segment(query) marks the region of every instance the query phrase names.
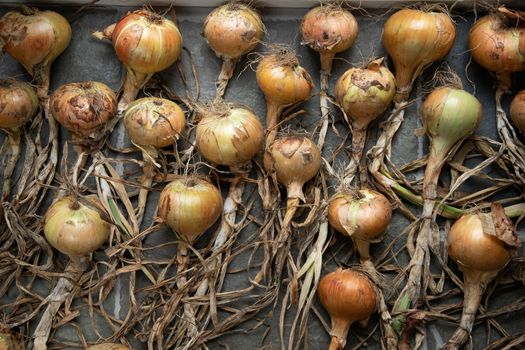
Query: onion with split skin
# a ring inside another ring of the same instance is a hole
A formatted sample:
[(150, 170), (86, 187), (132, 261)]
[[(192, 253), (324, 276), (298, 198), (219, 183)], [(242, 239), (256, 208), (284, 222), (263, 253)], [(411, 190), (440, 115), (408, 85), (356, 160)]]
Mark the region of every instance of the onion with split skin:
[(174, 64), (179, 58), (182, 48), (182, 37), (176, 24), (160, 15), (145, 9), (141, 9), (129, 13), (117, 23), (110, 26), (102, 32), (97, 32), (93, 35), (100, 39), (111, 39), (119, 60), (126, 66), (126, 75), (118, 107), (119, 112), (123, 112), (136, 97), (140, 89), (144, 86), (154, 73), (164, 70)]
[(38, 109), (38, 98), (36, 93), (31, 85), (12, 79), (0, 80), (0, 129), (2, 129), (8, 134), (5, 140), (9, 155), (4, 169), (1, 200), (4, 201), (8, 200), (11, 188), (11, 178), (20, 155), (20, 128), (34, 117)]
[(377, 298), (377, 293), (374, 284), (362, 273), (349, 269), (339, 269), (322, 277), (317, 290), (320, 302), (331, 317), (331, 342), (328, 350), (341, 350), (345, 348), (348, 331), (354, 322), (367, 320), (376, 310)]
[(263, 56), (260, 60), (256, 70), (256, 77), (258, 85), (265, 95), (267, 108), (266, 121), (267, 134), (266, 139), (266, 148), (274, 141), (277, 134), (277, 127), (281, 114), (285, 107), (307, 100), (310, 96), (314, 87), (312, 78), (306, 70), (299, 65), (299, 61), (295, 55), (290, 49), (283, 47), (276, 47), (274, 50)]
[(224, 96), (227, 85), (233, 74), (237, 63), (242, 56), (253, 50), (262, 39), (264, 32), (264, 26), (259, 14), (249, 5), (234, 1), (231, 1), (213, 10), (206, 18), (204, 22), (202, 34), (216, 55), (223, 60), (222, 68), (217, 83), (216, 99), (220, 99)]
[(458, 350), (469, 341), (471, 332), (473, 328), (476, 314), (480, 304), (482, 296), (487, 286), (510, 261), (520, 244), (514, 225), (505, 214), (503, 207), (499, 204), (493, 202), (490, 214), (481, 212), (464, 215), (453, 224), (448, 234), (447, 241), (449, 256), (457, 263), (459, 268), (463, 273), (464, 282), (463, 287), (464, 295), (463, 310), (459, 326), (451, 338), (442, 349), (447, 350)]

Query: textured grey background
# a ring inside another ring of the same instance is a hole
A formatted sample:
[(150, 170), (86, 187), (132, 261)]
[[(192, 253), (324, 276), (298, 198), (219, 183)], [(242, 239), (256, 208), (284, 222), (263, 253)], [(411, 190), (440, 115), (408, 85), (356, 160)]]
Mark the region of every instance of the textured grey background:
[[(56, 61), (53, 67), (51, 92), (64, 83), (88, 80), (102, 81), (117, 91), (120, 86), (124, 71), (111, 46), (92, 39), (89, 33), (99, 30), (121, 18), (128, 9), (103, 7), (84, 11), (72, 21), (73, 39), (69, 47)], [(193, 9), (183, 8), (178, 10), (178, 22), (183, 38), (184, 45), (192, 52), (200, 79), (201, 101), (208, 101), (214, 96), (214, 81), (222, 65), (200, 35), (203, 20), (210, 10), (205, 8)], [(265, 40), (269, 42), (289, 44), (295, 48), (303, 65), (314, 78), (317, 88), (319, 67), (317, 54), (306, 47), (300, 46), (299, 23), (306, 9), (262, 9), (263, 19), (268, 31)], [(352, 49), (339, 56), (334, 65), (330, 84), (331, 88), (338, 77), (353, 64), (359, 65), (371, 58), (385, 54), (381, 44), (382, 23), (389, 16), (383, 12), (357, 14), (359, 29), (358, 38)], [(395, 162), (402, 165), (426, 153), (426, 138), (417, 138), (413, 131), (421, 125), (416, 114), (419, 100), (408, 112), (404, 123), (394, 142)], [(244, 104), (255, 110), (264, 122), (265, 108), (264, 98), (257, 86), (253, 70), (249, 67), (232, 80), (226, 94), (226, 99)], [(494, 81), (488, 73), (473, 63), (469, 69), (469, 76), (476, 84), (476, 95), (483, 103), (485, 111), (483, 123), (477, 133), (496, 138), (492, 85)], [(474, 17), (470, 12), (455, 17), (458, 33), (455, 45), (448, 58), (449, 65), (464, 78), (465, 68), (469, 59), (467, 48), (467, 34)], [(265, 329), (261, 327), (255, 331), (247, 333), (236, 333), (219, 340), (233, 349), (252, 349), (258, 346)], [(307, 112), (289, 124), (294, 128), (303, 128), (311, 131), (319, 119), (319, 102), (315, 97), (302, 106)], [(434, 349), (452, 333), (453, 325), (435, 322), (429, 326), (426, 349)], [(309, 349), (327, 349), (329, 338), (316, 318), (311, 316), (309, 331)], [(0, 78), (14, 77), (24, 80), (30, 80), (20, 65), (7, 55), (0, 55)], [(109, 307), (116, 317), (124, 317), (128, 298), (126, 294), (126, 282), (122, 281), (115, 288)], [(378, 246), (372, 248), (372, 252), (379, 252), (405, 228), (408, 220), (396, 213), (384, 242)], [(521, 312), (498, 318), (500, 322), (512, 333), (523, 331), (525, 327)], [(177, 69), (173, 67), (161, 73), (163, 78), (179, 93), (184, 94)], [(174, 240), (173, 234), (165, 229), (150, 235), (145, 241), (146, 246)], [(267, 322), (273, 326), (265, 343), (278, 347), (278, 311)], [(228, 278), (226, 289), (237, 288), (248, 283), (247, 276), (239, 274)], [(523, 292), (518, 290), (493, 301), (489, 308), (497, 308), (520, 296)], [(82, 315), (79, 321), (90, 341), (97, 340), (87, 315)], [(56, 336), (64, 340), (79, 341), (70, 327), (63, 326)], [(481, 326), (474, 330), (475, 349), (481, 348), (487, 341)], [(330, 154), (341, 141), (331, 130), (325, 153)], [(365, 336), (375, 323), (374, 319), (366, 330), (353, 328), (349, 340), (349, 345), (356, 344), (355, 333)], [(157, 257), (170, 257), (175, 254), (173, 246), (154, 252)], [(154, 215), (158, 193), (152, 193), (147, 219)], [(351, 251), (351, 245), (347, 239), (337, 235), (337, 245)], [(55, 8), (69, 19), (73, 18), (74, 8)], [(524, 87), (521, 76), (515, 76), (515, 91)], [(379, 349), (377, 338), (372, 338), (368, 343), (368, 349)], [(336, 126), (343, 136), (349, 129), (342, 123), (337, 121)], [(482, 187), (483, 183), (474, 179), (469, 185), (472, 189)], [(237, 74), (248, 64), (246, 59), (238, 65)], [(61, 142), (69, 138), (67, 131), (61, 130)], [(243, 238), (253, 233), (254, 226), (244, 231)], [(376, 131), (375, 127), (370, 133), (370, 142), (375, 141)], [(210, 343), (210, 349), (221, 349), (219, 343)], [(183, 54), (182, 59), (187, 71), (188, 56)], [(473, 91), (472, 86), (465, 82), (465, 90)], [(13, 298), (17, 292), (13, 290), (8, 299)], [(144, 349), (142, 345), (136, 343), (136, 349)], [(0, 7), (0, 16), (7, 10)], [(47, 286), (41, 285), (43, 295)], [(510, 98), (506, 98), (504, 103), (508, 105)], [(103, 253), (97, 253), (96, 257), (103, 257)]]

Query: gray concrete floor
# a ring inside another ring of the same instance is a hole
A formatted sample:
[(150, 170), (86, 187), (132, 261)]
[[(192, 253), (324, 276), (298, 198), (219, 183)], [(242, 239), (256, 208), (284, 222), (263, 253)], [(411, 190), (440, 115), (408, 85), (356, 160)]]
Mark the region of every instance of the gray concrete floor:
[[(57, 60), (53, 67), (51, 91), (65, 83), (87, 80), (102, 81), (117, 91), (120, 86), (124, 70), (115, 55), (112, 46), (94, 40), (89, 34), (121, 18), (128, 9), (106, 7), (83, 11), (72, 23), (73, 39), (69, 47)], [(178, 20), (185, 46), (192, 52), (200, 79), (202, 101), (209, 101), (214, 95), (214, 82), (221, 64), (200, 35), (203, 21), (210, 9), (179, 9)], [(299, 22), (306, 9), (264, 9), (263, 19), (267, 29), (265, 40), (269, 42), (289, 44), (296, 49), (302, 64), (314, 78), (318, 88), (318, 54), (300, 45)], [(387, 16), (367, 16), (360, 14), (358, 18), (360, 35), (352, 49), (338, 56), (334, 64), (330, 83), (332, 87), (339, 76), (353, 64), (360, 64), (370, 58), (385, 55), (381, 42), (382, 25)], [(419, 100), (409, 109), (405, 121), (394, 143), (394, 160), (399, 166), (425, 154), (427, 145), (425, 138), (414, 136), (414, 130), (421, 126), (417, 114)], [(247, 105), (254, 109), (264, 123), (265, 107), (264, 97), (257, 86), (253, 69), (247, 68), (231, 82), (225, 98)], [(482, 101), (485, 113), (479, 134), (496, 138), (492, 85), (494, 81), (490, 75), (476, 64), (472, 64), (467, 72), (476, 85), (476, 96)], [(467, 34), (474, 17), (470, 12), (455, 18), (458, 29), (458, 36), (454, 47), (447, 60), (450, 65), (465, 81), (465, 89), (472, 92), (473, 88), (465, 79), (465, 68), (469, 60), (467, 49)], [(252, 349), (257, 347), (264, 330), (260, 329), (247, 333), (238, 333), (223, 337), (220, 341), (234, 349)], [(303, 105), (306, 113), (289, 123), (294, 128), (313, 129), (319, 118), (319, 102), (315, 97)], [(436, 349), (453, 331), (453, 325), (435, 322), (428, 326), (428, 336), (423, 348)], [(329, 339), (316, 317), (310, 317), (308, 349), (326, 349)], [(30, 80), (20, 65), (7, 55), (0, 55), (0, 78), (14, 77), (24, 80)], [(125, 281), (119, 281), (112, 297), (115, 305), (108, 305), (116, 317), (124, 317), (128, 299)], [(373, 248), (373, 252), (380, 252), (407, 226), (407, 220), (397, 212), (384, 242)], [(517, 312), (498, 319), (512, 333), (523, 331), (525, 327), (523, 320), (524, 312)], [(177, 70), (173, 67), (160, 74), (180, 95), (184, 94)], [(165, 229), (148, 237), (144, 242), (146, 246), (173, 240), (173, 235)], [(482, 325), (472, 333), (476, 349), (481, 348), (487, 341)], [(82, 315), (79, 321), (90, 340), (97, 340), (87, 315)], [(234, 288), (247, 283), (247, 276), (239, 274), (228, 279), (226, 288)], [(521, 289), (491, 303), (489, 308), (498, 307), (523, 294)], [(73, 341), (78, 340), (71, 328), (63, 327), (56, 335), (61, 339)], [(342, 140), (331, 131), (325, 153), (330, 154)], [(376, 322), (371, 322), (367, 329), (353, 329), (349, 338), (349, 345), (356, 344), (354, 332), (364, 336)], [(272, 328), (266, 340), (275, 349), (278, 345), (277, 327)], [(147, 217), (151, 218), (154, 212), (157, 194), (152, 194)], [(473, 178), (465, 188), (466, 190), (480, 188), (484, 184)], [(525, 87), (521, 74), (515, 78), (515, 92)], [(367, 342), (367, 349), (379, 349), (378, 339), (374, 337)], [(158, 257), (173, 257), (172, 248), (154, 253)], [(57, 10), (71, 19), (75, 9), (64, 7)], [(351, 243), (339, 235), (336, 240), (351, 250)], [(343, 123), (337, 122), (336, 127), (344, 135), (348, 130)], [(370, 134), (370, 143), (374, 142), (377, 131), (376, 124)], [(275, 326), (278, 321), (278, 312), (268, 322)], [(218, 342), (212, 342), (209, 347), (213, 349), (222, 349)], [(188, 56), (183, 54), (183, 63), (188, 71)], [(63, 129), (61, 135), (62, 142), (70, 136)], [(248, 61), (243, 60), (238, 67), (245, 67)], [(136, 349), (144, 349), (144, 345), (136, 344)], [(0, 7), (1, 16), (7, 9)], [(401, 257), (401, 263), (406, 263), (406, 257)], [(508, 105), (510, 97), (504, 101)], [(245, 232), (244, 238), (251, 233)]]

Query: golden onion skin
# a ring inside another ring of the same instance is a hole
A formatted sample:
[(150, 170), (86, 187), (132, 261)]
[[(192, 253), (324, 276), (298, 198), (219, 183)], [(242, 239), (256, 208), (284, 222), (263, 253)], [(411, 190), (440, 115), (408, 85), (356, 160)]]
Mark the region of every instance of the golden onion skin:
[(28, 84), (10, 79), (5, 80), (0, 80), (0, 128), (7, 129), (13, 129), (21, 127), (29, 121), (36, 114), (38, 107), (38, 98), (35, 89)]

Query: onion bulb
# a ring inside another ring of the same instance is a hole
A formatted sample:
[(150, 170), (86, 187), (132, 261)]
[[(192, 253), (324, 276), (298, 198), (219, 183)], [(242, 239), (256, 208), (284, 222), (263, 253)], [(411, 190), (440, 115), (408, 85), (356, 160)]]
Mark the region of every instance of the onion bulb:
[[(347, 186), (353, 179), (356, 170), (361, 162), (363, 152), (366, 141), (368, 125), (385, 111), (392, 101), (395, 94), (395, 80), (393, 75), (383, 64), (383, 58), (372, 61), (366, 68), (351, 68), (344, 73), (338, 80), (335, 87), (335, 97), (338, 104), (349, 118), (352, 134), (352, 141), (351, 162), (348, 166), (345, 172), (345, 181)], [(366, 181), (364, 173), (361, 179), (363, 187)], [(365, 173), (367, 169), (362, 169)]]
[(525, 133), (525, 91), (521, 91), (514, 97), (511, 103), (509, 111), (510, 116), (515, 126), (519, 129), (521, 133)]
[(373, 284), (364, 274), (350, 269), (339, 269), (322, 277), (317, 290), (320, 302), (329, 314), (331, 318), (331, 329), (330, 334), (332, 338), (330, 345), (329, 350), (342, 350), (345, 346), (348, 332), (352, 324), (357, 321), (367, 320), (376, 309), (377, 299), (377, 293)]
[(266, 150), (264, 158), (264, 165), (267, 171), (271, 172), (274, 171), (278, 182), (287, 188), (287, 192), (288, 198), (295, 198), (305, 200), (302, 188), (305, 183), (314, 177), (318, 173), (321, 163), (321, 155), (316, 145), (308, 138), (304, 136), (287, 136), (275, 140)]
[(239, 105), (229, 104), (223, 104), (204, 111), (202, 118), (196, 128), (196, 147), (205, 159), (216, 164), (234, 167), (239, 167), (253, 158), (261, 148), (264, 137), (264, 130), (256, 114), (247, 108)]
[(26, 83), (11, 79), (7, 79), (5, 80), (0, 80), (0, 128), (5, 129), (15, 129), (21, 127), (26, 123), (36, 114), (38, 107), (38, 98), (32, 86)]
[(258, 85), (265, 95), (267, 107), (267, 116), (266, 125), (268, 132), (266, 140), (266, 146), (269, 146), (275, 138), (277, 131), (277, 126), (281, 113), (285, 107), (307, 100), (310, 96), (314, 86), (312, 78), (304, 68), (300, 66), (297, 58), (294, 53), (285, 48), (266, 54), (260, 61), (256, 70), (256, 77)]
[(99, 344), (88, 347), (86, 350), (131, 350), (131, 349), (123, 345), (119, 344), (107, 343), (102, 343), (104, 344)]
[(369, 245), (380, 241), (387, 229), (392, 217), (392, 207), (387, 198), (379, 192), (369, 189), (361, 189), (355, 193), (347, 192), (339, 192), (330, 199), (328, 207), (328, 219), (331, 225), (339, 232), (352, 238), (357, 249), (362, 263), (370, 262)]
[(237, 2), (230, 2), (213, 10), (206, 18), (204, 22), (203, 35), (215, 54), (224, 61), (219, 78), (217, 82), (217, 97), (221, 99), (224, 95), (226, 87), (234, 72), (235, 66), (239, 59), (244, 55), (252, 51), (261, 40), (264, 32), (264, 26), (258, 13), (253, 9), (249, 5)]
[(344, 9), (338, 4), (328, 3), (309, 10), (302, 19), (301, 28), (302, 42), (306, 44), (316, 51), (320, 53), (321, 61), (321, 70), (328, 73), (331, 71), (332, 64), (335, 54), (342, 52), (348, 49), (353, 45), (358, 33), (358, 25), (354, 16), (348, 11)]
[(133, 143), (144, 149), (151, 150), (165, 147), (175, 144), (185, 127), (185, 118), (183, 110), (174, 102), (166, 99), (151, 97), (139, 99), (135, 101), (126, 109), (124, 117), (124, 124), (127, 132)]
[(22, 345), (18, 339), (13, 335), (10, 333), (2, 331), (0, 331), (0, 350), (23, 350)]
[(397, 90), (395, 102), (406, 101), (412, 89), (413, 82), (427, 66), (447, 55), (454, 43), (456, 35), (455, 25), (448, 14), (435, 12), (427, 12), (415, 9), (402, 9), (390, 16), (384, 26), (383, 43), (394, 64)]
[(50, 97), (50, 111), (54, 118), (62, 125), (77, 137), (85, 139), (89, 138), (100, 139), (104, 130), (104, 127), (109, 120), (115, 117), (117, 110), (117, 98), (113, 90), (103, 83), (89, 81), (85, 82), (64, 84), (56, 90)]
[(48, 242), (56, 249), (72, 258), (86, 256), (102, 246), (108, 239), (110, 232), (110, 225), (107, 221), (105, 212), (100, 202), (96, 196), (91, 195), (80, 199), (69, 196), (63, 197), (52, 204), (48, 209), (44, 217), (44, 233)]
[(463, 311), (459, 327), (443, 349), (449, 350), (461, 348), (469, 339), (474, 324), (475, 316), (479, 307), (482, 295), (488, 284), (510, 261), (516, 250), (520, 245), (519, 239), (516, 235), (515, 228), (509, 218), (505, 215), (503, 207), (499, 204), (493, 203), (490, 213), (479, 213), (465, 214), (455, 222), (448, 233), (447, 242), (449, 256), (457, 263), (459, 268), (463, 273), (464, 283), (463, 287), (464, 293)]
[(25, 67), (31, 76), (33, 76), (39, 85), (39, 97), (45, 97), (49, 88), (49, 82), (51, 65), (56, 58), (64, 51), (69, 44), (72, 34), (71, 27), (65, 18), (56, 12), (50, 11), (41, 11), (24, 7), (19, 11), (11, 11), (6, 13), (0, 20), (0, 49), (8, 53)]
[(180, 235), (190, 243), (195, 242), (198, 238), (201, 235), (215, 223), (222, 213), (223, 202), (220, 191), (208, 181), (197, 178), (179, 178), (168, 184), (161, 193), (159, 201), (159, 215), (166, 224), (176, 233)]
[(94, 33), (98, 38), (110, 36), (118, 58), (126, 66), (127, 72), (123, 87), (123, 93), (119, 102), (119, 112), (125, 110), (129, 104), (136, 98), (139, 91), (147, 82), (153, 74), (161, 71), (173, 65), (179, 58), (182, 46), (182, 37), (176, 24), (160, 15), (145, 9), (141, 9), (129, 13), (115, 25), (108, 27), (104, 33)]

